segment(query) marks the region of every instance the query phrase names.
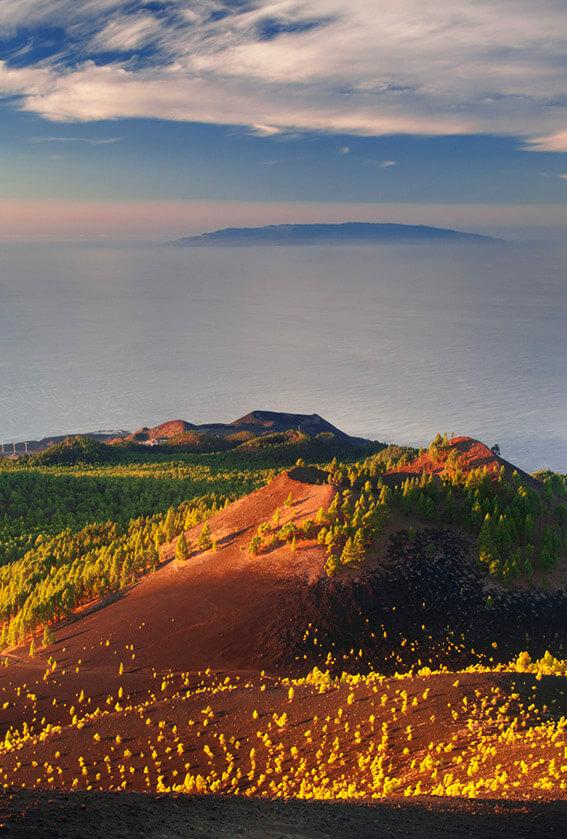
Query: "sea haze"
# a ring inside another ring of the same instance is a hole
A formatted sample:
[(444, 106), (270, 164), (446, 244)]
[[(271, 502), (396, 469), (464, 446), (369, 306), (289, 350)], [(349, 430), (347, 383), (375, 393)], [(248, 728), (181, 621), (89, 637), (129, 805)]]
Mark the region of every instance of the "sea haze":
[(0, 247), (0, 441), (35, 438), (46, 434), (137, 426), (179, 417), (196, 422), (231, 420), (254, 408), (318, 413), (350, 433), (387, 441), (423, 444), (438, 430), (477, 436), (490, 445), (498, 441), (503, 455), (529, 471), (544, 466), (567, 472), (567, 249), (520, 245), (450, 244), (264, 247), (175, 248), (170, 246), (44, 245), (13, 244)]

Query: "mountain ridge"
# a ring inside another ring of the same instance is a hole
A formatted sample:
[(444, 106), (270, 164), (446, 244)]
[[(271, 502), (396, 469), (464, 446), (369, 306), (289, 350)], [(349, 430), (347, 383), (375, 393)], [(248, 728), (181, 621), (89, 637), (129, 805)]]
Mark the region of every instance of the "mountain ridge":
[(196, 424), (182, 419), (168, 420), (153, 426), (144, 425), (132, 432), (126, 431), (102, 433), (98, 432), (86, 432), (79, 434), (53, 435), (36, 440), (19, 441), (14, 443), (3, 443), (0, 455), (12, 456), (43, 451), (57, 445), (62, 445), (78, 437), (85, 438), (104, 444), (131, 444), (146, 446), (184, 444), (192, 437), (205, 437), (211, 442), (247, 442), (255, 438), (295, 432), (313, 437), (319, 435), (331, 435), (339, 442), (356, 447), (363, 447), (372, 442), (364, 438), (352, 436), (341, 430), (316, 413), (310, 414), (294, 413), (255, 409), (233, 421)]

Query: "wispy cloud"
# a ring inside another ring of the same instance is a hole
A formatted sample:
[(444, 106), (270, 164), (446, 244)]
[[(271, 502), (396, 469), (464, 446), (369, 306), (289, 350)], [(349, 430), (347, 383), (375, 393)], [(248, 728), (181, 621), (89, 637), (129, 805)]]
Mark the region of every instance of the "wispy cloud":
[(28, 137), (28, 142), (36, 144), (55, 143), (76, 143), (96, 146), (103, 145), (110, 145), (120, 142), (121, 138), (116, 137), (104, 138), (91, 138), (67, 136), (39, 136), (37, 137)]
[(250, 128), (251, 133), (257, 136), (262, 137), (270, 137), (281, 133), (282, 129), (283, 128), (272, 125), (266, 124), (252, 124)]
[(365, 157), (357, 155), (353, 155), (360, 163), (366, 166), (369, 166), (380, 169), (388, 169), (397, 166), (398, 162), (394, 160), (380, 160), (378, 159)]
[(111, 52), (129, 52), (137, 49), (157, 38), (161, 31), (160, 23), (156, 18), (148, 14), (122, 16), (110, 19), (103, 29), (95, 34), (90, 42), (90, 50), (99, 50)]
[(146, 117), (245, 126), (262, 137), (310, 131), (369, 136), (386, 134), (461, 135), (478, 133), (516, 136), (525, 148), (536, 151), (567, 151), (567, 76), (563, 71), (567, 42), (567, 5), (556, 0), (451, 0), (386, 0), (377, 6), (375, 0), (259, 0), (229, 4), (223, 0), (171, 0), (161, 3), (109, 0), (2, 0), (0, 7), (0, 34), (47, 23), (65, 28), (66, 44), (56, 57), (29, 65), (0, 63), (0, 95), (19, 97), (19, 107), (57, 122)]
[[(549, 152), (562, 152), (567, 151), (567, 129), (553, 133), (545, 134), (539, 134), (533, 137), (528, 137), (525, 146), (526, 150)], [(567, 109), (563, 108), (561, 112), (561, 117), (564, 124), (567, 123)]]
[(40, 3), (35, 0), (2, 0), (0, 11), (0, 26), (7, 28), (49, 21), (56, 24), (72, 21), (78, 18), (93, 17), (110, 10), (117, 9), (123, 4), (123, 0), (81, 0), (81, 3), (76, 3), (71, 0), (44, 0)]

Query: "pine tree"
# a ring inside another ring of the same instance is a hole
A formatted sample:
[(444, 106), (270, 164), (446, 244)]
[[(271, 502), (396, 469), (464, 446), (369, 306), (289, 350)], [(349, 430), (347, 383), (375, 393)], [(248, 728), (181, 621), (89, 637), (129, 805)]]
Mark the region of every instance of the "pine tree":
[(54, 643), (55, 639), (54, 633), (49, 624), (46, 624), (43, 634), (42, 639), (42, 646), (47, 647)]
[(340, 560), (341, 564), (345, 565), (356, 562), (358, 559), (357, 553), (353, 544), (353, 541), (351, 537), (348, 537), (345, 544), (341, 554)]
[(198, 546), (201, 551), (205, 551), (209, 550), (212, 546), (211, 531), (210, 526), (208, 521), (203, 524), (198, 540)]
[(174, 509), (170, 507), (167, 512), (164, 527), (166, 537), (170, 542), (175, 534), (175, 520), (176, 518)]
[(524, 529), (525, 534), (525, 538), (527, 542), (533, 542), (535, 538), (535, 522), (533, 514), (528, 513), (525, 518)]
[(338, 571), (340, 567), (340, 563), (337, 557), (333, 554), (330, 554), (325, 564), (325, 570), (328, 577), (334, 576)]
[(385, 483), (381, 488), (379, 500), (381, 505), (386, 506), (388, 505), (391, 499), (391, 492), (388, 486)]
[(175, 558), (178, 560), (184, 561), (188, 559), (190, 555), (190, 549), (187, 540), (186, 535), (183, 530), (177, 541), (175, 553)]
[(360, 561), (364, 558), (365, 554), (365, 542), (364, 533), (361, 527), (355, 533), (353, 540), (353, 548), (357, 557), (356, 561)]
[(151, 544), (149, 548), (148, 553), (149, 566), (151, 571), (155, 571), (159, 567), (159, 563), (160, 559), (159, 552), (155, 545)]
[(490, 514), (488, 512), (485, 517), (478, 536), (478, 545), (480, 553), (495, 555), (496, 553), (496, 549), (493, 524)]
[(555, 535), (553, 531), (550, 527), (546, 527), (544, 533), (543, 545), (540, 556), (540, 561), (542, 566), (545, 571), (549, 571), (553, 569), (556, 563), (557, 559), (555, 540)]

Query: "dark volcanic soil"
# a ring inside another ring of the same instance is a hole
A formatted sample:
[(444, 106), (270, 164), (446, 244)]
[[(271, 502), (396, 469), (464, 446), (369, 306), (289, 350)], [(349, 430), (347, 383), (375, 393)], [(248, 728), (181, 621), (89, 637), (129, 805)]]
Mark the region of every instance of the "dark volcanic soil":
[(473, 558), (474, 552), (469, 538), (449, 528), (428, 527), (412, 536), (405, 530), (394, 533), (372, 570), (358, 576), (317, 580), (297, 603), (296, 625), (301, 625), (299, 611), (317, 627), (318, 648), (309, 647), (309, 639), (293, 648), (291, 635), (287, 640), (286, 650), (293, 651), (295, 660), (316, 662), (313, 657), (316, 649), (333, 650), (338, 670), (351, 667), (349, 652), (353, 647), (363, 651), (355, 663), (358, 670), (365, 665), (390, 674), (400, 667), (409, 669), (419, 657), (423, 665), (463, 667), (475, 660), (507, 662), (525, 648), (540, 657), (548, 649), (561, 656), (565, 651), (567, 619), (567, 596), (561, 591), (545, 591), (537, 588), (515, 591), (485, 579)]
[(567, 831), (567, 802), (550, 803), (495, 801), (458, 801), (382, 802), (372, 805), (294, 801), (264, 801), (229, 798), (148, 795), (132, 793), (88, 793), (60, 794), (20, 792), (6, 795), (0, 800), (0, 835), (10, 837), (36, 837), (40, 839), (124, 839), (128, 837), (222, 839), (230, 837), (249, 837), (255, 839), (339, 839), (348, 837), (386, 839), (401, 837), (408, 839), (464, 839), (469, 836), (487, 839), (533, 839), (537, 837), (563, 837)]

